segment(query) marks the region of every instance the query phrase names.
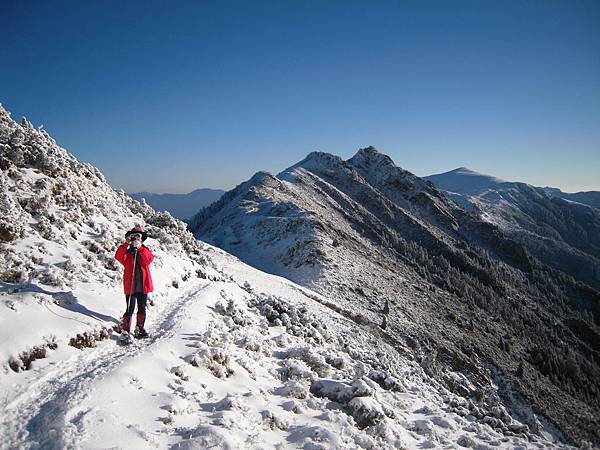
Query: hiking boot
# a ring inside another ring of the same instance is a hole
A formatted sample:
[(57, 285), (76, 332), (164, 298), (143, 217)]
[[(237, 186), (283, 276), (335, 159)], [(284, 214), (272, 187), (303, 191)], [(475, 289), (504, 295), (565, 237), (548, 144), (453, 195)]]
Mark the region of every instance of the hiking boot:
[(137, 326), (135, 327), (134, 336), (135, 338), (139, 339), (148, 337), (148, 334), (145, 329)]
[(121, 325), (121, 332), (123, 332), (130, 333), (131, 316), (129, 315), (125, 314), (122, 316)]

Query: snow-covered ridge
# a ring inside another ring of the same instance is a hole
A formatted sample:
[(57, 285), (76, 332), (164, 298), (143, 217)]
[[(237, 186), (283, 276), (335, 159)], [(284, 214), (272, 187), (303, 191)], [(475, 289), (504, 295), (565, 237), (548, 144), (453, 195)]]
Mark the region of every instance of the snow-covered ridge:
[[(597, 435), (595, 422), (582, 422), (579, 418), (595, 416), (598, 406), (588, 400), (598, 388), (595, 375), (600, 371), (584, 349), (570, 360), (564, 354), (574, 348), (587, 348), (600, 334), (597, 321), (597, 292), (542, 264), (499, 227), (460, 207), (432, 184), (395, 165), (391, 159), (371, 147), (361, 150), (347, 161), (323, 152), (314, 152), (276, 176), (263, 174), (258, 182), (241, 185), (215, 205), (199, 213), (190, 228), (199, 237), (226, 250), (259, 269), (285, 277), (317, 291), (340, 310), (359, 313), (356, 321), (372, 328), (382, 328), (396, 342), (433, 354), (438, 369), (432, 373), (442, 383), (452, 383), (446, 371), (459, 371), (467, 378), (488, 386), (516, 416), (526, 409), (532, 430), (544, 430), (533, 411), (547, 415), (574, 441)], [(572, 364), (580, 368), (575, 381), (568, 381), (550, 373), (561, 372)], [(558, 361), (556, 370), (547, 366), (546, 360)], [(565, 331), (557, 336), (553, 323)], [(486, 409), (496, 401), (483, 399)], [(575, 382), (577, 393), (570, 391), (569, 383)], [(574, 323), (572, 316), (586, 317)], [(465, 399), (470, 396), (457, 387)]]
[(553, 197), (557, 197), (566, 200), (580, 203), (598, 208), (600, 208), (600, 191), (586, 191), (571, 193), (564, 192), (557, 188), (549, 187), (542, 187), (543, 190)]
[[(541, 448), (558, 447), (552, 435), (535, 436), (498, 401), (494, 409), (463, 398), (444, 387), (427, 372), (437, 370), (431, 355), (424, 352), (417, 356), (378, 328), (370, 328), (359, 313), (287, 280), (254, 270), (230, 255), (194, 239), (182, 223), (111, 189), (97, 169), (80, 163), (42, 131), (34, 129), (26, 120), (17, 125), (2, 108), (0, 118), (1, 243), (0, 332), (1, 353), (0, 398), (0, 448), (234, 448), (377, 449), (467, 446), (483, 448), (525, 446)], [(124, 232), (136, 223), (144, 226), (151, 236), (146, 243), (157, 257), (151, 268), (156, 288), (153, 307), (148, 314), (149, 339), (126, 348), (115, 345), (113, 327), (122, 312), (121, 270), (111, 257)], [(272, 213), (273, 224), (282, 212), (288, 212), (290, 232), (316, 218), (295, 208), (291, 200), (298, 201), (304, 191), (291, 184), (260, 173), (247, 188), (229, 196), (240, 200), (248, 215), (258, 211)], [(347, 195), (300, 168), (296, 174), (317, 190), (326, 189), (338, 205), (351, 201)], [(448, 372), (454, 383), (474, 393), (479, 385), (460, 374)], [(263, 197), (266, 186), (274, 194), (284, 188), (291, 203), (281, 204)]]
[[(17, 125), (4, 109), (0, 109), (0, 206), (0, 260), (3, 302), (7, 309), (1, 316), (2, 342), (0, 361), (5, 365), (9, 358), (18, 359), (19, 353), (48, 339), (66, 339), (107, 321), (97, 319), (113, 317), (109, 322), (115, 322), (123, 303), (120, 286), (121, 268), (114, 258), (116, 248), (123, 240), (124, 232), (137, 224), (144, 225), (150, 236), (147, 243), (156, 256), (156, 284), (159, 289), (179, 283), (183, 277), (195, 277), (199, 274), (216, 273), (201, 256), (204, 246), (187, 231), (184, 223), (174, 219), (167, 213), (157, 213), (148, 206), (112, 189), (98, 169), (79, 161), (56, 143), (45, 131), (35, 129), (25, 118)], [(94, 318), (74, 319), (86, 311), (105, 311)]]
[(446, 192), (448, 196), (483, 219), (499, 226), (510, 236), (521, 243), (534, 255), (551, 266), (559, 269), (596, 288), (600, 288), (600, 210), (584, 204), (567, 201), (555, 192), (518, 182), (507, 182), (488, 175), (483, 175), (465, 168), (460, 168), (449, 172), (425, 177)]

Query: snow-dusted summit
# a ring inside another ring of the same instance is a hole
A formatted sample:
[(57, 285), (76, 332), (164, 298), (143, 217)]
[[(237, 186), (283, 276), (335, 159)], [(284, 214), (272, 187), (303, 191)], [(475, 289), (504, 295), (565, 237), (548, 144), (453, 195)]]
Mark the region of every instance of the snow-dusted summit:
[(423, 177), (428, 180), (445, 191), (459, 193), (464, 193), (473, 194), (478, 193), (486, 189), (492, 189), (507, 185), (514, 185), (514, 183), (507, 182), (494, 176), (482, 174), (465, 167), (461, 167), (442, 174), (440, 174)]

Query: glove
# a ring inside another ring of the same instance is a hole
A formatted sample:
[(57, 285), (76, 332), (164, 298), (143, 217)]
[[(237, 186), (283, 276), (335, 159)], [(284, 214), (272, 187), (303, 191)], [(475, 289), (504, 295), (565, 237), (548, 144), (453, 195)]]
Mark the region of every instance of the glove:
[(134, 248), (138, 249), (140, 248), (142, 244), (140, 240), (135, 240), (131, 242), (131, 244)]

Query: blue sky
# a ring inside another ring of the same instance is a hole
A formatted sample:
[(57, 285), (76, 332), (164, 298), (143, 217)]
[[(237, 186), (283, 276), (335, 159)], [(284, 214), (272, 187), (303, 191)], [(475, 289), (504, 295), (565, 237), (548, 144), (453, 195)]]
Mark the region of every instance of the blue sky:
[(487, 1), (281, 1), (177, 1), (3, 2), (0, 18), (0, 101), (16, 120), (25, 115), (35, 126), (42, 125), (60, 144), (78, 157), (99, 167), (114, 186), (130, 191), (186, 192), (198, 187), (231, 188), (260, 169), (278, 173), (315, 149), (350, 157), (361, 147), (372, 145), (391, 156), (397, 164), (421, 176), (465, 166), (506, 179), (560, 187), (567, 191), (600, 190), (600, 2), (575, 0)]

